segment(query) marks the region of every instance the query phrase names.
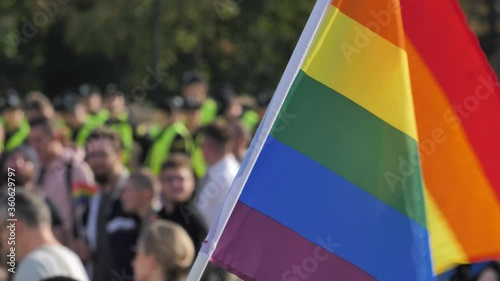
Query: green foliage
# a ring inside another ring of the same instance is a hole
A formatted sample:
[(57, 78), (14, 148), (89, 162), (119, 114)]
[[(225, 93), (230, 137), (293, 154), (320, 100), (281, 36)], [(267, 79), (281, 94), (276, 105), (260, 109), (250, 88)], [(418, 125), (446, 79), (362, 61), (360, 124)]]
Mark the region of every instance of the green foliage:
[[(153, 69), (153, 20), (154, 0), (82, 0), (76, 1), (64, 0), (20, 1), (2, 0), (0, 6), (0, 59), (7, 61), (0, 69), (7, 68), (17, 70), (0, 79), (0, 86), (12, 84), (26, 90), (38, 87), (50, 92), (60, 90), (56, 84), (61, 82), (56, 80), (63, 75), (70, 75), (63, 87), (76, 87), (78, 83), (91, 80), (102, 84), (112, 80), (127, 89), (142, 85), (150, 75), (147, 69)], [(178, 93), (180, 77), (185, 70), (199, 68), (212, 81), (228, 81), (239, 91), (255, 94), (264, 88), (275, 86), (285, 67), (315, 1), (257, 0), (212, 0), (206, 1), (184, 0), (180, 1), (160, 0), (160, 53), (159, 70), (170, 73), (161, 83), (160, 88), (164, 94)], [(23, 29), (27, 20), (37, 29), (36, 35), (23, 41)], [(39, 25), (33, 20), (36, 13), (48, 14), (46, 6), (57, 12), (50, 15), (47, 22)], [(26, 86), (23, 82), (26, 75), (31, 75), (30, 84)]]

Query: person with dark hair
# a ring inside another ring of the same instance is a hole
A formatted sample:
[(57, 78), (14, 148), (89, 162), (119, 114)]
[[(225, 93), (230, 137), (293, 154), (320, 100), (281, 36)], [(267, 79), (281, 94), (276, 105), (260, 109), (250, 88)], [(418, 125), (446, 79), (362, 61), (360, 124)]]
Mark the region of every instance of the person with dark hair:
[(136, 281), (184, 281), (187, 277), (195, 255), (193, 244), (185, 230), (180, 226), (172, 222), (157, 220), (151, 224), (139, 238), (137, 255), (134, 259), (133, 264)]
[[(39, 190), (35, 189), (34, 182), (38, 165), (36, 157), (36, 154), (29, 146), (23, 145), (5, 155), (5, 157), (0, 174), (4, 176), (0, 178), (7, 178), (9, 168), (15, 170), (14, 176), (15, 184), (17, 189), (21, 189), (38, 194), (44, 198), (50, 210), (53, 230), (59, 231), (63, 224), (63, 219), (61, 214), (57, 207), (53, 204), (51, 200), (39, 192)], [(2, 190), (4, 193), (8, 191), (7, 181), (6, 180)]]
[(84, 149), (86, 139), (92, 130), (104, 124), (104, 122), (97, 119), (95, 120), (89, 120), (89, 116), (83, 100), (80, 96), (73, 92), (67, 91), (58, 100), (59, 111), (67, 128), (69, 129), (69, 137), (72, 144), (76, 148)]
[[(4, 194), (0, 199), (0, 218), (4, 226), (0, 228), (2, 245), (7, 245), (10, 229), (15, 229), (15, 252), (16, 260), (20, 262), (13, 277), (13, 281), (39, 281), (49, 277), (60, 276), (67, 276), (82, 281), (88, 280), (85, 270), (77, 255), (67, 248), (60, 244), (52, 232), (51, 227), (51, 218), (49, 210), (44, 200), (35, 194), (20, 190), (13, 192), (9, 192), (8, 196)], [(15, 217), (18, 221), (12, 222), (6, 220), (10, 217), (9, 210), (9, 198), (15, 198)], [(11, 247), (2, 247), (3, 256), (8, 255), (11, 250)]]
[(82, 229), (79, 220), (75, 220), (83, 209), (85, 209), (89, 198), (80, 197), (79, 195), (82, 190), (87, 194), (96, 190), (92, 172), (90, 168), (74, 150), (65, 148), (61, 141), (60, 134), (53, 120), (42, 118), (32, 120), (29, 138), (30, 146), (36, 151), (40, 164), (40, 169), (35, 184), (35, 188), (38, 189), (48, 197), (60, 211), (63, 216), (63, 233), (56, 233), (58, 239), (65, 245), (71, 245), (74, 238), (72, 234), (75, 226), (78, 228), (78, 235), (82, 235)]
[(23, 110), (23, 103), (21, 98), (17, 91), (13, 89), (7, 89), (4, 93), (0, 93), (0, 109), (1, 115), (0, 122), (5, 130), (5, 137), (3, 141), (0, 145), (4, 151), (8, 152), (25, 143), (28, 137), (30, 131), (30, 127)]
[(109, 113), (109, 117), (103, 125), (118, 133), (119, 136), (123, 145), (122, 161), (126, 166), (131, 159), (131, 155), (134, 144), (135, 128), (135, 122), (127, 107), (127, 101), (123, 92), (121, 92), (115, 84), (108, 84), (104, 95), (106, 108)]
[(217, 112), (217, 116), (218, 116), (227, 120), (235, 120), (241, 117), (243, 113), (243, 109), (239, 102), (236, 94), (231, 85), (227, 84), (222, 84), (224, 85), (219, 85), (215, 87), (214, 93), (214, 97), (218, 103)]
[(228, 127), (231, 135), (232, 143), (232, 152), (235, 157), (239, 163), (243, 163), (242, 162), (245, 156), (251, 140), (251, 134), (249, 128), (244, 125), (242, 121), (238, 120), (233, 120), (228, 122)]
[(55, 111), (54, 107), (51, 102), (43, 93), (37, 91), (33, 91), (28, 93), (25, 99), (26, 103), (25, 110), (28, 120), (29, 121), (40, 118), (45, 118), (50, 119), (55, 117)]
[(191, 154), (194, 146), (192, 137), (189, 130), (180, 119), (180, 111), (186, 106), (184, 100), (180, 97), (173, 97), (167, 101), (167, 103), (164, 107), (164, 111), (170, 116), (169, 120), (160, 131), (155, 136), (151, 135), (151, 143), (145, 162), (146, 166), (156, 175), (160, 174), (161, 165), (168, 159), (170, 154), (179, 152), (182, 153)]
[[(208, 228), (203, 218), (192, 202), (196, 185), (195, 175), (189, 159), (186, 155), (177, 153), (172, 155), (162, 166), (160, 177), (162, 192), (163, 209), (158, 213), (159, 218), (177, 223), (185, 229), (193, 242), (196, 254), (200, 251), (202, 244), (208, 233)], [(220, 268), (212, 264), (208, 264), (201, 281), (215, 280), (225, 280), (225, 272)]]
[(158, 217), (157, 215), (161, 208), (160, 196), (161, 188), (160, 183), (156, 177), (156, 176), (146, 169), (142, 169), (131, 174), (124, 185), (123, 191), (121, 194), (121, 199), (123, 207), (126, 212), (136, 214), (140, 219), (140, 229), (143, 230), (148, 227), (149, 223)]
[(174, 154), (162, 165), (160, 177), (162, 193), (163, 208), (158, 214), (160, 218), (172, 221), (184, 227), (193, 241), (197, 252), (200, 250), (203, 241), (208, 233), (208, 228), (205, 224), (201, 215), (192, 204), (196, 183), (194, 172), (192, 168), (190, 160), (186, 155), (180, 154)]
[(89, 83), (85, 83), (79, 86), (79, 94), (83, 97), (83, 102), (86, 108), (87, 114), (88, 112), (87, 118), (87, 122), (94, 124), (103, 124), (107, 120), (109, 116), (109, 112), (105, 109), (102, 108), (102, 96), (101, 91), (97, 85)]
[(217, 115), (217, 102), (211, 98), (208, 97), (208, 83), (197, 70), (193, 70), (185, 72), (183, 76), (182, 87), (182, 96), (186, 99), (192, 100), (201, 105), (200, 110), (199, 120), (199, 124), (202, 126), (214, 121)]
[(97, 128), (87, 137), (86, 152), (86, 160), (94, 172), (95, 179), (99, 187), (98, 192), (93, 196), (88, 209), (83, 218), (85, 226), (86, 241), (80, 241), (78, 253), (82, 259), (89, 262), (89, 275), (96, 281), (113, 280), (114, 274), (125, 275), (127, 279), (132, 277), (131, 262), (133, 258), (133, 248), (137, 239), (140, 220), (137, 216), (126, 212), (120, 198), (129, 175), (128, 171), (120, 160), (123, 152), (123, 146), (117, 133), (107, 128)]
[(194, 202), (196, 206), (204, 218), (206, 223), (209, 227), (213, 224), (220, 208), (221, 208), (226, 196), (239, 168), (239, 163), (231, 152), (232, 147), (232, 143), (230, 131), (226, 122), (221, 120), (208, 125), (201, 130), (203, 137), (201, 148), (203, 153), (203, 156), (208, 166), (207, 174), (203, 180)]

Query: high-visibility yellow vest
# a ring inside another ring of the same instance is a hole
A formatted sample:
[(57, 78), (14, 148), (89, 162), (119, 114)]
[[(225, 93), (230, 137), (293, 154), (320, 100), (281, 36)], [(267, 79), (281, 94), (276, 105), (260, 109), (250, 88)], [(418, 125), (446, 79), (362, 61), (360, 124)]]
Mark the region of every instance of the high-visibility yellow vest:
[(188, 153), (191, 153), (193, 149), (193, 141), (189, 131), (182, 122), (179, 121), (172, 124), (165, 129), (154, 142), (150, 150), (146, 159), (146, 164), (155, 175), (159, 175), (161, 171), (161, 167), (168, 158), (170, 154), (171, 149), (176, 136), (180, 135), (185, 143), (184, 144), (186, 149)]
[[(0, 151), (6, 150), (5, 151), (5, 152), (9, 152), (13, 150), (24, 143), (29, 135), (30, 129), (30, 128), (29, 124), (27, 120), (23, 120), (20, 127), (18, 129), (9, 139), (5, 139), (2, 143), (1, 141), (1, 147)], [(0, 118), (0, 121), (5, 129), (7, 128), (4, 120)]]
[(86, 122), (87, 123), (93, 124), (95, 127), (102, 126), (109, 118), (109, 111), (103, 109), (94, 114), (88, 114)]
[(215, 100), (209, 98), (205, 101), (200, 109), (200, 126), (202, 126), (210, 123), (215, 120), (215, 119), (217, 115), (217, 104)]
[(207, 165), (202, 152), (201, 145), (203, 138), (202, 134), (197, 134), (194, 139), (194, 147), (193, 152), (191, 156), (191, 160), (195, 175), (198, 179), (202, 179), (206, 175), (207, 169)]
[(249, 110), (245, 112), (241, 118), (241, 122), (252, 132), (254, 131), (256, 126), (258, 125), (260, 121), (260, 117), (258, 113), (252, 110)]
[[(129, 163), (131, 156), (134, 140), (134, 129), (132, 125), (128, 120), (128, 114), (124, 112), (116, 122), (107, 123), (103, 124), (111, 130), (114, 131), (119, 135), (123, 145), (123, 152), (122, 163), (126, 165)], [(109, 122), (109, 119), (105, 121)]]

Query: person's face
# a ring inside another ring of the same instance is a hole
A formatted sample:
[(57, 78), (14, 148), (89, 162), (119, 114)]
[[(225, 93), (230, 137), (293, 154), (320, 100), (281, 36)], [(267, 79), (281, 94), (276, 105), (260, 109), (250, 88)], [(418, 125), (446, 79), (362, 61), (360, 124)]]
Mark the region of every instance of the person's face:
[(193, 174), (191, 170), (185, 167), (177, 168), (168, 168), (162, 171), (160, 177), (162, 188), (162, 193), (165, 199), (170, 202), (180, 203), (185, 202), (190, 199), (193, 193), (195, 186), (195, 179)]
[(142, 201), (142, 195), (140, 190), (134, 186), (134, 182), (130, 180), (127, 180), (124, 185), (124, 187), (121, 195), (121, 199), (123, 207), (126, 212), (132, 213), (136, 213), (139, 209), (143, 202)]
[(33, 180), (35, 169), (34, 163), (26, 157), (23, 153), (18, 152), (6, 158), (5, 166), (13, 169), (16, 171), (15, 176), (17, 186), (21, 186)]
[(29, 136), (29, 141), (30, 145), (36, 152), (41, 160), (47, 159), (50, 149), (51, 145), (55, 139), (55, 138), (46, 132), (45, 132), (43, 128), (39, 126), (31, 128)]
[(229, 108), (227, 109), (225, 113), (226, 117), (230, 120), (239, 118), (242, 114), (243, 113), (243, 109), (240, 103), (235, 99), (233, 99), (230, 104)]
[(125, 103), (125, 98), (121, 95), (112, 95), (106, 99), (106, 105), (108, 110), (112, 112), (120, 112), (124, 110), (126, 104)]
[(23, 120), (24, 116), (23, 110), (19, 109), (7, 109), (2, 112), (2, 116), (5, 121), (5, 124), (7, 124), (7, 126), (14, 127), (14, 128), (19, 127), (19, 126)]
[(95, 112), (99, 111), (102, 105), (102, 99), (101, 95), (97, 93), (94, 93), (90, 95), (86, 101), (86, 105), (89, 112), (95, 113)]
[(108, 139), (103, 138), (103, 139), (94, 140), (90, 141), (87, 145), (87, 161), (94, 173), (96, 180), (103, 183), (106, 178), (112, 173), (114, 168), (117, 164), (121, 163), (121, 154), (113, 149), (112, 142)]
[(153, 272), (157, 269), (158, 265), (155, 256), (152, 254), (146, 254), (144, 251), (143, 243), (139, 242), (137, 246), (137, 252), (132, 262), (134, 272), (134, 276), (136, 281), (148, 281), (150, 278)]
[(184, 113), (186, 123), (188, 126), (189, 127), (195, 127), (199, 124), (200, 112), (199, 110), (186, 110)]
[(75, 107), (74, 112), (64, 114), (63, 118), (68, 125), (73, 128), (76, 128), (84, 124), (86, 120), (86, 112), (83, 106), (84, 105), (79, 105)]
[(202, 151), (203, 155), (205, 159), (210, 159), (214, 152), (213, 147), (213, 142), (211, 138), (206, 136), (203, 136), (203, 138), (200, 147)]
[(207, 87), (205, 83), (194, 83), (183, 86), (183, 90), (182, 95), (186, 98), (195, 100), (199, 102), (199, 103), (203, 103), (206, 99), (207, 93)]

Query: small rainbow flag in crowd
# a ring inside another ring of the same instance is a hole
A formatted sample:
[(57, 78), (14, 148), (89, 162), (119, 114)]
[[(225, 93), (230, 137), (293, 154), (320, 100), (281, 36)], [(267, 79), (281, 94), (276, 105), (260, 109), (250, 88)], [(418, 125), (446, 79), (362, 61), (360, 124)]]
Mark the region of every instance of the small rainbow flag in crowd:
[(427, 281), (457, 264), (483, 261), (500, 257), (500, 164), (500, 92), (497, 79), (467, 24), (456, 0), (319, 0), (313, 10), (266, 114), (216, 222), (213, 226), (189, 276), (188, 281), (198, 280), (209, 259), (246, 280), (268, 281), (285, 280)]
[(97, 192), (98, 191), (96, 186), (91, 186), (85, 183), (81, 183), (77, 182), (73, 184), (72, 196), (75, 208), (77, 208), (81, 206), (88, 205), (91, 199)]

